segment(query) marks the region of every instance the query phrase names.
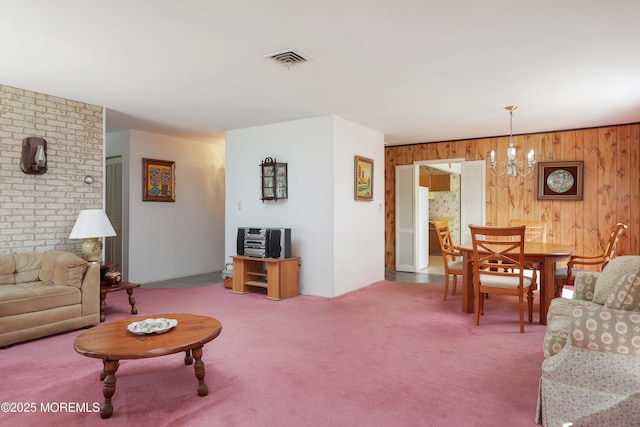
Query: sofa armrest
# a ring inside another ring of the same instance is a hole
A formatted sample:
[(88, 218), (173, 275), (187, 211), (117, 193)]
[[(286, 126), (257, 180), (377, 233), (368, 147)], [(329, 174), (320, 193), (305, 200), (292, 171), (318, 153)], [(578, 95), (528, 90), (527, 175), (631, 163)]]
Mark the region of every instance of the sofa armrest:
[[(572, 314), (575, 308), (588, 306), (593, 307), (597, 305), (592, 302), (579, 299), (557, 298), (553, 298), (549, 307), (547, 317), (547, 330), (545, 334), (543, 349), (545, 357), (549, 357), (558, 353), (565, 345), (570, 333), (572, 321)], [(602, 307), (600, 304), (596, 307)]]
[(82, 284), (80, 289), (82, 294), (82, 316), (86, 316), (94, 314), (99, 314), (100, 308), (100, 265), (96, 262), (90, 262), (86, 272), (82, 281)]
[(601, 273), (597, 272), (584, 271), (577, 274), (575, 278), (574, 285), (574, 290), (573, 299), (589, 301), (593, 300), (596, 282)]
[(593, 306), (582, 306), (574, 308), (571, 318), (571, 328), (569, 336), (570, 345), (594, 351), (613, 353), (624, 355), (632, 355), (640, 357), (640, 312), (619, 310)]

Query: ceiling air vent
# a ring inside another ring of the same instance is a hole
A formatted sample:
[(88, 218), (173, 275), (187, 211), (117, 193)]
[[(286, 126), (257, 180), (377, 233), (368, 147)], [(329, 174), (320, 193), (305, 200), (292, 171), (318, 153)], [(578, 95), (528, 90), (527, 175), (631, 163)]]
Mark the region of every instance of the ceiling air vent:
[(265, 57), (273, 60), (278, 63), (287, 67), (298, 64), (303, 63), (308, 61), (308, 59), (298, 52), (292, 49), (288, 49), (283, 51), (273, 53), (265, 55)]

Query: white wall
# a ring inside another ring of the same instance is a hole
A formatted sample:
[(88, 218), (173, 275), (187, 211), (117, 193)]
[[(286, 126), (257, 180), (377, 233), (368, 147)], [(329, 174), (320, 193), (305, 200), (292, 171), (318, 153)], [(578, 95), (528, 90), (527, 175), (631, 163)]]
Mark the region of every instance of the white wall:
[[(301, 292), (308, 295), (331, 296), (332, 242), (330, 231), (332, 227), (332, 168), (331, 145), (332, 138), (331, 115), (315, 118), (231, 131), (226, 132), (226, 215), (225, 252), (228, 257), (236, 254), (237, 227), (291, 227), (292, 237), (292, 254), (303, 258), (299, 274)], [(261, 202), (260, 171), (259, 164), (265, 157), (273, 157), (279, 161), (288, 163), (288, 199)]]
[[(330, 297), (361, 287), (384, 278), (384, 222), (376, 219), (383, 218), (384, 210), (373, 209), (384, 196), (384, 175), (383, 140), (381, 135), (335, 116), (323, 116), (313, 118), (226, 132), (226, 217), (225, 251), (227, 258), (236, 254), (237, 227), (288, 227), (292, 229), (292, 254), (303, 257), (300, 272), (300, 289), (303, 294)], [(288, 164), (289, 199), (261, 202), (259, 163), (266, 157), (273, 157)], [(379, 194), (374, 203), (355, 202), (353, 198), (353, 163), (355, 154), (375, 158), (378, 175), (374, 176)]]
[[(224, 264), (224, 155), (224, 145), (220, 143), (208, 143), (178, 138), (135, 130), (129, 130), (129, 159), (126, 167), (123, 159), (123, 169), (129, 169), (129, 196), (128, 200), (129, 216), (128, 232), (129, 244), (129, 281), (145, 283), (223, 270)], [(176, 202), (142, 202), (142, 157), (176, 162)]]
[[(343, 294), (384, 279), (384, 229), (385, 225), (384, 192), (384, 138), (382, 134), (338, 117), (334, 117), (334, 152), (333, 156), (334, 174), (334, 272), (334, 296)], [(356, 155), (374, 159), (373, 202), (354, 200), (354, 159)]]

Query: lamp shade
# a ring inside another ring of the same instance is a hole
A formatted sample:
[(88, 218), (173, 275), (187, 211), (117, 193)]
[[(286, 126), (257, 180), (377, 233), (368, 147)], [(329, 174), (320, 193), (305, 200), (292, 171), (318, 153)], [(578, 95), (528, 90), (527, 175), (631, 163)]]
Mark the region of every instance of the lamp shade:
[(69, 236), (69, 239), (78, 239), (95, 238), (115, 236), (116, 233), (103, 209), (88, 209), (86, 210), (81, 210), (73, 228)]

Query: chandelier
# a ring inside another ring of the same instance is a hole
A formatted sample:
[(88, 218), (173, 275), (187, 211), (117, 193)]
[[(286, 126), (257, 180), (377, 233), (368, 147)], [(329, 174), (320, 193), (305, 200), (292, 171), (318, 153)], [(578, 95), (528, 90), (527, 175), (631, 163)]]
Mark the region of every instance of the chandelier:
[(510, 125), (509, 146), (507, 150), (507, 161), (500, 162), (503, 169), (503, 171), (499, 173), (495, 171), (496, 162), (495, 151), (491, 150), (489, 164), (492, 175), (499, 176), (505, 175), (514, 177), (519, 175), (522, 176), (527, 176), (532, 172), (533, 166), (536, 162), (534, 156), (535, 156), (533, 148), (527, 153), (527, 170), (523, 172), (523, 162), (516, 160), (516, 148), (514, 148), (512, 126), (513, 112), (518, 106), (508, 106), (504, 108), (510, 113)]

